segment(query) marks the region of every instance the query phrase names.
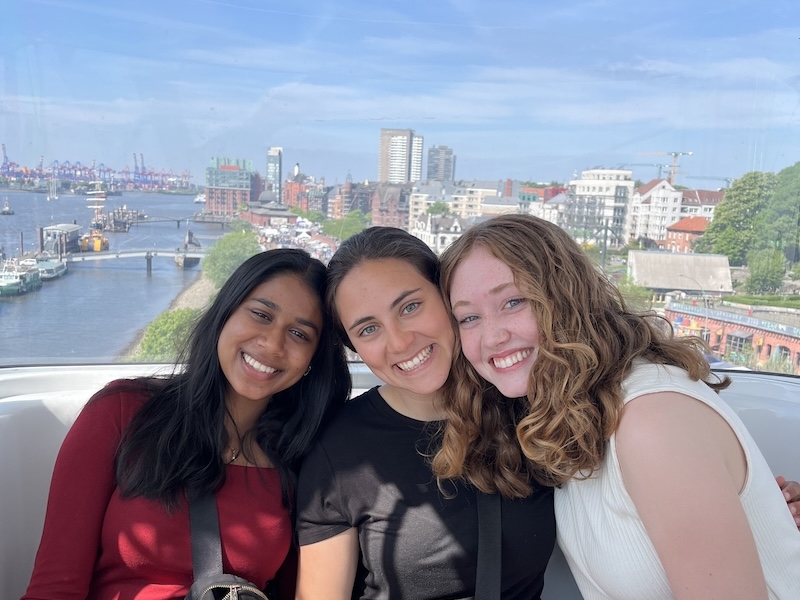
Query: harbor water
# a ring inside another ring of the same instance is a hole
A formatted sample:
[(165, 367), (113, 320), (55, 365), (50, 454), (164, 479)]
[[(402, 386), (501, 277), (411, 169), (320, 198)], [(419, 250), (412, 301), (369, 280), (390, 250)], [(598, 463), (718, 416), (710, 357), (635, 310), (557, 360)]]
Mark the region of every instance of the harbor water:
[[(145, 258), (122, 258), (69, 264), (69, 273), (58, 279), (45, 282), (40, 290), (19, 296), (0, 298), (0, 365), (31, 364), (101, 363), (114, 361), (134, 340), (139, 332), (168, 307), (179, 294), (199, 276), (200, 266), (185, 270), (177, 267), (171, 254), (152, 258), (152, 272), (147, 274)], [(204, 249), (209, 248), (224, 232), (218, 224), (186, 223), (203, 206), (194, 203), (194, 195), (173, 195), (130, 192), (119, 196), (109, 196), (105, 202), (108, 211), (123, 206), (144, 213), (148, 218), (132, 226), (127, 233), (106, 232), (112, 251), (135, 250), (173, 250), (182, 244), (188, 226)], [(47, 201), (45, 194), (0, 191), (0, 199), (7, 200), (15, 215), (0, 216), (0, 244), (9, 258), (32, 252), (38, 247), (37, 227), (76, 222), (87, 233), (93, 213), (84, 196), (62, 194), (57, 201)]]

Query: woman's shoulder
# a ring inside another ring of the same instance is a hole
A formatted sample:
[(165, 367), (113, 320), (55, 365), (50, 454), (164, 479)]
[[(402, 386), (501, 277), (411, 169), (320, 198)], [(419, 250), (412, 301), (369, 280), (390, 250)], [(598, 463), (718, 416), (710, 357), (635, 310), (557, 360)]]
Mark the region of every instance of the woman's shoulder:
[(623, 380), (622, 385), (623, 401), (627, 402), (639, 396), (646, 394), (664, 392), (673, 392), (697, 398), (707, 398), (716, 394), (704, 381), (692, 379), (686, 370), (677, 366), (638, 360), (634, 364)]
[(147, 379), (118, 379), (110, 382), (93, 394), (85, 406), (84, 411), (95, 415), (106, 414), (120, 414), (123, 418), (131, 416), (142, 407), (153, 394), (157, 385), (155, 381)]

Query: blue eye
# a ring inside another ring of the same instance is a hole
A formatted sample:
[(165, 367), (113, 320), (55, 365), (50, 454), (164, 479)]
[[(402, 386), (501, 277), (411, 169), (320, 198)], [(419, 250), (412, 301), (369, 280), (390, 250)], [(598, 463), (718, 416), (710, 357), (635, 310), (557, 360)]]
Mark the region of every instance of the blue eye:
[(411, 302), (403, 308), (402, 312), (406, 314), (411, 313), (417, 310), (421, 303), (419, 302)]
[(515, 307), (522, 303), (526, 301), (526, 299), (522, 298), (515, 298), (508, 301), (507, 304), (508, 307), (511, 308)]
[(460, 325), (469, 323), (474, 321), (478, 319), (478, 317), (473, 315), (470, 315), (458, 320), (457, 323)]
[(369, 325), (360, 331), (358, 335), (360, 337), (372, 335), (377, 329), (377, 326), (373, 325)]

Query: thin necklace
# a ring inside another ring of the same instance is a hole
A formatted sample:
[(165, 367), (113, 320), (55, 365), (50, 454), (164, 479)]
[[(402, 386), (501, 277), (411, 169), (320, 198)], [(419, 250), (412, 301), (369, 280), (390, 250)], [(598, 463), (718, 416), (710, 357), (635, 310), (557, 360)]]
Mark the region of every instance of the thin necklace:
[(232, 447), (229, 448), (232, 453), (232, 455), (230, 459), (226, 464), (231, 464), (237, 459), (239, 454), (239, 450)]

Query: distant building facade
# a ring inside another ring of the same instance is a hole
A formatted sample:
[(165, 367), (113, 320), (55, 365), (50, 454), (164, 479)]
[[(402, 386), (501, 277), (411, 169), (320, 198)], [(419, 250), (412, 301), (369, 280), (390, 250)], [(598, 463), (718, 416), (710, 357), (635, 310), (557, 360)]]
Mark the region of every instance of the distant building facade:
[(686, 217), (703, 217), (708, 223), (713, 217), (715, 209), (724, 197), (724, 191), (694, 190), (678, 190), (665, 179), (655, 179), (634, 190), (628, 215), (628, 235), (631, 240), (651, 240), (663, 248), (669, 237), (669, 227)]
[(421, 180), (424, 138), (415, 134), (413, 129), (392, 129), (382, 128), (380, 134), (379, 158), (378, 163), (378, 181), (384, 183), (397, 183), (402, 184), (414, 182)]
[(261, 192), (261, 177), (253, 170), (252, 161), (247, 159), (237, 159), (225, 157), (212, 157), (211, 164), (206, 170), (206, 184), (205, 191), (206, 197), (205, 212), (219, 216), (234, 216), (240, 209), (250, 204), (251, 200), (257, 200)]
[(610, 246), (622, 246), (629, 238), (627, 228), (628, 219), (627, 214), (635, 183), (632, 177), (632, 171), (628, 169), (609, 169), (598, 167), (582, 171), (580, 176), (568, 182), (567, 191), (568, 200), (566, 214), (566, 230), (578, 241), (598, 242), (603, 236)]
[(688, 253), (693, 251), (694, 244), (698, 238), (704, 234), (710, 221), (707, 217), (693, 216), (681, 219), (667, 227), (666, 239), (659, 244), (661, 248), (669, 252)]
[(266, 185), (266, 189), (273, 192), (275, 199), (279, 204), (283, 204), (282, 187), (283, 178), (282, 169), (282, 163), (283, 147), (270, 147), (267, 152), (266, 175), (265, 179)]
[(372, 194), (372, 202), (370, 212), (372, 226), (388, 226), (408, 230), (409, 218), (409, 201), (411, 193), (411, 185), (389, 184), (378, 184)]
[(427, 165), (427, 178), (429, 181), (434, 180), (442, 181), (455, 179), (456, 165), (456, 157), (452, 149), (447, 146), (433, 146), (428, 150)]
[[(409, 204), (409, 223), (413, 223), (419, 217), (427, 213), (429, 207), (438, 202), (442, 202), (448, 205), (449, 212), (463, 220), (480, 217), (484, 214), (484, 202), (488, 199), (498, 199), (503, 197), (506, 187), (505, 182), (472, 180), (468, 181), (460, 180), (458, 181), (431, 181), (414, 185), (412, 189)], [(504, 209), (502, 212), (509, 212)]]
[(450, 216), (431, 215), (422, 215), (415, 220), (410, 230), (410, 233), (424, 242), (438, 255), (440, 254), (462, 234), (464, 229), (458, 217)]

